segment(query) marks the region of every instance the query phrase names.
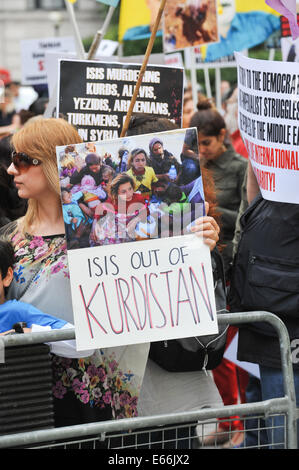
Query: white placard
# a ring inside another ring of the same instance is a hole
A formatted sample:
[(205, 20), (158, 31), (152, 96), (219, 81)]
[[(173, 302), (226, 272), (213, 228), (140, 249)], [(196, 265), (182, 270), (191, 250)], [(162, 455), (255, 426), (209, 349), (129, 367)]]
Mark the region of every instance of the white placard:
[(47, 84), (47, 75), (45, 67), (45, 53), (48, 51), (75, 51), (75, 42), (73, 37), (53, 37), (51, 38), (45, 38), (25, 40), (21, 40), (21, 50), (22, 72), (22, 84), (27, 85)]
[(299, 83), (298, 65), (290, 62), (267, 61), (246, 58), (239, 53), (235, 53), (238, 66), (239, 114), (239, 128), (263, 197), (269, 200), (290, 203), (299, 203), (298, 187), (299, 183), (299, 159), (298, 155), (299, 135), (299, 103), (298, 99)]
[(218, 333), (213, 290), (213, 282), (209, 248), (193, 234), (186, 236), (143, 241), (84, 249), (69, 250), (68, 257), (71, 279), (73, 305), (76, 330), (77, 349), (102, 348), (184, 337), (197, 336)]

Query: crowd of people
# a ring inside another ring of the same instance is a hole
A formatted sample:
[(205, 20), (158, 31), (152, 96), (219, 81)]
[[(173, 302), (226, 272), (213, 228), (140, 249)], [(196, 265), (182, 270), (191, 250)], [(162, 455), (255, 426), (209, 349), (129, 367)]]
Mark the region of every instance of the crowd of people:
[[(267, 240), (282, 215), (287, 227), (294, 229), (298, 206), (293, 207), (291, 216), (286, 205), (261, 200), (257, 183), (237, 126), (236, 85), (232, 86), (223, 98), (223, 110), (217, 110), (213, 102), (201, 95), (195, 101), (185, 94), (186, 111), (183, 115), (184, 143), (175, 156), (167, 149), (159, 132), (180, 130), (168, 119), (137, 115), (132, 117), (126, 137), (149, 135), (148, 145), (130, 149), (121, 144), (114, 156), (108, 152), (100, 154), (98, 145), (84, 143), (75, 128), (62, 118), (45, 119), (42, 114), (48, 98), (34, 90), (29, 101), (20, 108), (17, 99), (20, 86), (8, 77), (6, 81), (5, 100), (0, 109), (0, 215), (1, 229), (0, 260), (0, 334), (8, 334), (16, 321), (26, 322), (30, 333), (37, 327), (64, 328), (72, 326), (73, 316), (67, 254), (67, 249), (127, 242), (151, 238), (151, 224), (155, 211), (172, 219), (199, 203), (203, 210), (193, 215), (189, 230), (204, 240), (212, 253), (216, 250), (221, 254), (227, 283), (228, 307), (234, 311), (273, 310), (269, 293), (257, 301), (258, 284), (248, 297), (239, 292), (249, 288), (246, 276), (240, 286), (241, 261), (249, 257), (251, 246), (263, 237)], [(220, 365), (207, 373), (203, 371), (177, 373), (163, 370), (149, 355), (149, 344), (132, 345), (112, 350), (94, 350), (77, 353), (72, 343), (51, 348), (55, 426), (62, 426), (123, 417), (143, 416), (234, 404), (252, 400), (251, 388), (253, 383), (263, 399), (282, 394), (282, 376), (277, 357), (278, 341), (274, 332), (254, 326), (239, 328), (239, 353), (241, 358), (260, 364), (261, 380), (251, 377), (230, 361), (223, 359)], [(201, 444), (227, 447), (243, 446), (244, 428), (238, 417), (230, 417), (234, 421), (220, 420), (216, 431), (202, 440)], [(296, 331), (296, 305), (284, 318), (293, 339)], [(252, 224), (253, 234), (244, 252), (243, 229)], [(115, 236), (109, 229), (109, 213), (122, 227)], [(267, 226), (262, 225), (264, 205), (271, 215)], [(230, 326), (227, 335), (227, 347), (238, 330)], [(123, 366), (130, 370), (130, 379), (122, 380)], [(285, 249), (283, 257), (293, 259), (293, 253)], [(19, 310), (14, 301), (30, 307)], [(253, 446), (259, 442), (252, 429)], [(274, 439), (275, 444), (281, 437), (277, 429)], [(265, 432), (265, 443), (270, 446), (269, 436)], [(57, 162), (56, 147), (63, 148), (59, 153)], [(259, 255), (271, 256), (270, 251)], [(277, 237), (277, 245), (284, 243)]]

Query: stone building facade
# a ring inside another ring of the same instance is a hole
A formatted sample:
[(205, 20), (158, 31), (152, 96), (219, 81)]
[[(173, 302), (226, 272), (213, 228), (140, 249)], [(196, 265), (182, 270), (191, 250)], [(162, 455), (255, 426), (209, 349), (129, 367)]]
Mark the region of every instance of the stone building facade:
[[(64, 0), (0, 0), (0, 69), (4, 68), (10, 71), (12, 79), (19, 81), (21, 78), (21, 56), (20, 41), (26, 39), (44, 38), (58, 36), (73, 36), (73, 29), (66, 10)], [(93, 37), (98, 29), (100, 29), (105, 17), (104, 6), (95, 0), (78, 0), (75, 4), (75, 13), (80, 33), (82, 38)]]

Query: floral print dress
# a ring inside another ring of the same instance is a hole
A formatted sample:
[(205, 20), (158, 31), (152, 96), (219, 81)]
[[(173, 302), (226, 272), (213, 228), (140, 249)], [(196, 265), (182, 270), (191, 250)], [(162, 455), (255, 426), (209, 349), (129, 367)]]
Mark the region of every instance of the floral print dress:
[[(52, 359), (53, 371), (53, 393), (57, 414), (62, 416), (55, 416), (58, 425), (77, 424), (94, 420), (114, 418), (114, 419), (137, 416), (137, 402), (148, 354), (148, 345), (133, 345), (131, 346), (96, 350), (91, 356), (83, 358), (64, 358), (53, 355)], [(16, 232), (10, 237), (15, 250), (14, 278), (8, 292), (7, 299), (15, 299), (32, 304), (37, 308), (46, 313), (73, 323), (73, 317), (70, 282), (68, 269), (66, 240), (64, 234), (49, 236), (33, 236)], [(138, 358), (135, 371), (133, 357)], [(67, 413), (73, 416), (68, 420)], [(8, 232), (1, 230), (2, 235)]]

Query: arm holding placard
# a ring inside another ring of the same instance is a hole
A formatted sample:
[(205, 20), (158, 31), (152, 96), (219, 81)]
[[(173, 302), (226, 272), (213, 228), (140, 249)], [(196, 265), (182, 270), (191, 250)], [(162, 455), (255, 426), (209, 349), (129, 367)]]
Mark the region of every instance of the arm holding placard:
[(247, 195), (248, 203), (250, 204), (254, 198), (258, 195), (259, 191), (259, 187), (250, 161), (248, 161), (248, 165), (247, 184)]

